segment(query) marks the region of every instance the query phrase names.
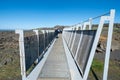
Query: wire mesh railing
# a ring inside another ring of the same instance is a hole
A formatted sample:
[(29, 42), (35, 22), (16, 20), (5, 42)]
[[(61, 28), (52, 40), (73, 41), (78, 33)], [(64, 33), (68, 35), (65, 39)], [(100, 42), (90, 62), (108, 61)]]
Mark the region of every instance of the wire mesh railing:
[[(85, 80), (89, 77), (88, 76), (92, 63), (95, 53), (97, 46), (100, 36), (100, 35), (102, 31), (102, 29), (105, 23), (108, 22), (108, 36), (107, 40), (105, 60), (103, 76), (103, 80), (107, 80), (108, 70), (109, 59), (110, 53), (110, 48), (111, 44), (112, 34), (114, 19), (115, 12), (116, 11), (112, 10), (108, 13), (106, 13), (102, 15), (92, 18), (89, 18), (89, 19), (68, 28), (65, 28), (63, 31), (63, 37), (66, 42), (66, 43), (76, 65), (78, 68), (79, 73), (80, 73), (83, 80)], [(93, 24), (100, 24), (98, 25), (93, 27), (92, 23)], [(97, 21), (99, 22), (96, 22)]]
[(54, 30), (26, 30), (28, 31), (20, 30), (16, 30), (16, 34), (19, 34), (19, 43), (20, 57), (21, 69), (22, 79), (25, 80), (27, 79), (27, 77), (35, 67), (41, 60), (48, 49), (52, 42), (56, 36), (56, 35)]

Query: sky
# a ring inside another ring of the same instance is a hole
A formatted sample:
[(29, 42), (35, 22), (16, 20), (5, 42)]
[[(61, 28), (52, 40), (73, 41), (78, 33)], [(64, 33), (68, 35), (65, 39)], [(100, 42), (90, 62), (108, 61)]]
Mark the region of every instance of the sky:
[(103, 14), (110, 11), (110, 9), (116, 9), (115, 22), (118, 23), (120, 22), (120, 13), (119, 0), (0, 0), (0, 29), (32, 29), (42, 27), (53, 27), (56, 25), (73, 25), (77, 23), (81, 22), (89, 18), (98, 16), (99, 15)]

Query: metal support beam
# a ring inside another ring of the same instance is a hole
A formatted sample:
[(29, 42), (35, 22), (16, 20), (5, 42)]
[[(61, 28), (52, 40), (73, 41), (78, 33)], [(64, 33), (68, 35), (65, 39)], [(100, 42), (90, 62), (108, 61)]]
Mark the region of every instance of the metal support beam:
[(38, 46), (38, 60), (37, 58), (36, 63), (40, 62), (39, 61), (39, 55), (40, 57), (39, 52), (39, 34), (38, 30), (33, 30), (33, 33), (34, 31), (37, 36)]
[[(69, 48), (71, 37), (72, 39), (72, 33), (74, 32), (69, 32), (70, 35), (68, 39), (68, 46)], [(70, 31), (73, 31), (73, 28), (71, 26)]]
[(74, 34), (74, 30), (76, 29), (72, 28), (71, 36), (69, 42), (68, 46), (70, 47), (72, 40)]
[(25, 60), (25, 52), (24, 48), (25, 50), (24, 45), (24, 35), (23, 30), (16, 30), (15, 33), (18, 34), (19, 34), (19, 46), (20, 56), (20, 60), (21, 70), (22, 80), (26, 80), (26, 73)]
[(109, 62), (110, 54), (111, 44), (112, 40), (113, 26), (114, 22), (115, 10), (111, 10), (109, 20), (110, 21), (109, 24), (108, 34), (107, 43), (106, 51), (105, 58), (104, 67), (103, 80), (107, 80), (108, 72)]
[(73, 43), (71, 45), (71, 49), (70, 47), (72, 54), (73, 52), (72, 51), (74, 43), (75, 43), (76, 36), (77, 34), (77, 30), (79, 30), (79, 28), (82, 29), (82, 25), (80, 24), (79, 24), (75, 26), (75, 32), (73, 38)]
[[(44, 49), (45, 51), (45, 42), (46, 44), (45, 39), (45, 30), (41, 30), (44, 35)], [(44, 53), (44, 51), (42, 52)]]

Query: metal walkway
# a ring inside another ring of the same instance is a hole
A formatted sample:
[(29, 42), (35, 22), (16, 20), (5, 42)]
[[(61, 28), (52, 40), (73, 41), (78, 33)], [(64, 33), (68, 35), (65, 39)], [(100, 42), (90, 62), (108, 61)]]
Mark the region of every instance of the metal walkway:
[(63, 45), (62, 35), (60, 34), (58, 39), (56, 41), (49, 55), (48, 56), (48, 57), (42, 69), (42, 70), (39, 75), (38, 80), (70, 80), (70, 74), (67, 61)]

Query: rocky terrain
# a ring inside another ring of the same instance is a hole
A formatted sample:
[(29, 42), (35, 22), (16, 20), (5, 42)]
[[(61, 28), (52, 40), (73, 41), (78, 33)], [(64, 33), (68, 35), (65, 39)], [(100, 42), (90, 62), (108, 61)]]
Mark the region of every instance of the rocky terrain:
[(18, 44), (18, 36), (17, 34), (16, 36), (14, 31), (0, 31), (0, 80), (19, 80), (21, 79), (20, 72), (20, 66), (19, 62), (20, 63)]

